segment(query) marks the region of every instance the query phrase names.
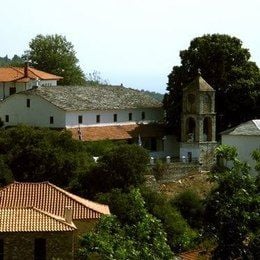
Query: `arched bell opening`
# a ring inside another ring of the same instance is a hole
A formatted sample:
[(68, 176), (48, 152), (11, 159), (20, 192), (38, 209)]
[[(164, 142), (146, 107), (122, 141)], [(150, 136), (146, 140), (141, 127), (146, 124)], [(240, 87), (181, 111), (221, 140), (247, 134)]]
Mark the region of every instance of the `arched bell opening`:
[(196, 122), (195, 122), (194, 118), (190, 117), (188, 119), (187, 117), (186, 124), (186, 140), (187, 142), (191, 142), (195, 141), (196, 126)]
[(205, 119), (204, 117), (203, 124), (203, 141), (212, 141), (212, 121), (210, 117), (206, 117)]

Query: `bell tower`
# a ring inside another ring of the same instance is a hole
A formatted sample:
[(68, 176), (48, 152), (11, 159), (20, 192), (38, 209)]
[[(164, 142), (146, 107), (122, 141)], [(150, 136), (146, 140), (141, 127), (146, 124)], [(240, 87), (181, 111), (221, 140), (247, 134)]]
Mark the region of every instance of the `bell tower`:
[(181, 157), (185, 156), (189, 161), (194, 160), (198, 160), (201, 165), (205, 168), (209, 168), (214, 162), (214, 151), (216, 147), (216, 124), (215, 101), (215, 91), (201, 76), (199, 71), (197, 76), (188, 86), (183, 89), (182, 111), (181, 118), (181, 134), (180, 155)]

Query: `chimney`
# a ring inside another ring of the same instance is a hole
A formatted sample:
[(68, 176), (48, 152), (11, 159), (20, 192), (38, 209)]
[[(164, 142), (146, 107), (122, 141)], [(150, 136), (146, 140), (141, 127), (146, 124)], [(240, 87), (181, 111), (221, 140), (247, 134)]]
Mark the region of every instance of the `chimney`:
[(64, 216), (65, 222), (69, 223), (70, 225), (72, 222), (72, 212), (73, 214), (72, 206), (65, 206)]
[(24, 77), (27, 78), (28, 76), (29, 67), (29, 63), (27, 60), (24, 64)]

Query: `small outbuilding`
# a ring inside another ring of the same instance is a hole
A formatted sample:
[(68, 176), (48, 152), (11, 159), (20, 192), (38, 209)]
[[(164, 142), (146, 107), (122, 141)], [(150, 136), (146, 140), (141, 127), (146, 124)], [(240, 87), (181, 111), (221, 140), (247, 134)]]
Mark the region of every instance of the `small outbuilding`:
[(221, 133), (221, 143), (227, 145), (236, 147), (238, 152), (238, 156), (241, 161), (245, 161), (246, 162), (252, 167), (252, 171), (254, 171), (255, 163), (251, 156), (252, 151), (257, 150), (255, 149), (260, 149), (260, 119), (254, 119), (256, 120), (251, 120), (241, 124), (235, 127), (222, 132)]

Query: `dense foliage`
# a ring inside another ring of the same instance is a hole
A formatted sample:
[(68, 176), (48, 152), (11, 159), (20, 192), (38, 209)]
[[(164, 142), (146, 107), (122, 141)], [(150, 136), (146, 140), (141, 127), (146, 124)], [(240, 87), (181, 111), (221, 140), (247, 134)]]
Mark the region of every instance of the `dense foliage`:
[(217, 246), (214, 252), (214, 259), (236, 259), (240, 257), (249, 257), (255, 254), (254, 249), (255, 244), (259, 242), (259, 233), (260, 221), (259, 217), (260, 213), (260, 200), (259, 191), (257, 191), (256, 180), (250, 173), (250, 169), (246, 164), (239, 161), (235, 158), (231, 158), (233, 163), (232, 167), (221, 172), (214, 174), (211, 178), (217, 183), (217, 187), (212, 190), (206, 201), (205, 218), (208, 224), (208, 229), (217, 242)]
[(169, 75), (168, 85), (167, 89), (169, 93), (165, 95), (164, 101), (164, 105), (167, 111), (167, 119), (170, 126), (174, 126), (174, 129), (180, 131), (180, 122), (182, 95), (183, 88), (194, 79), (200, 68), (202, 76), (216, 91), (216, 101), (217, 123), (218, 131), (226, 128), (254, 118), (260, 113), (260, 83), (260, 74), (259, 69), (255, 63), (250, 60), (250, 54), (248, 49), (242, 47), (242, 42), (237, 38), (228, 35), (216, 34), (194, 38), (191, 42), (188, 49), (180, 51), (181, 65), (173, 67), (172, 71)]
[(167, 243), (166, 235), (160, 222), (152, 215), (148, 213), (145, 207), (145, 203), (140, 193), (136, 188), (130, 191), (128, 197), (128, 201), (132, 208), (129, 214), (125, 214), (126, 218), (123, 225), (116, 217), (106, 217), (102, 219), (97, 226), (95, 231), (84, 235), (82, 242), (82, 247), (79, 252), (80, 256), (85, 259), (95, 254), (103, 259), (172, 259), (172, 253)]
[(12, 173), (13, 177), (16, 181), (49, 181), (63, 187), (69, 185), (73, 178), (83, 172), (86, 172), (94, 163), (93, 159), (86, 151), (83, 143), (72, 139), (70, 132), (64, 131), (55, 131), (47, 129), (35, 129), (25, 126), (18, 126), (18, 127), (0, 131), (0, 154), (5, 160), (5, 165), (9, 168)]
[(5, 57), (0, 57), (0, 67), (7, 67), (11, 66), (20, 67), (24, 65), (24, 60), (20, 57), (18, 55), (14, 55), (11, 59), (6, 55)]
[(73, 46), (71, 42), (67, 41), (66, 37), (60, 35), (54, 34), (56, 35), (37, 35), (29, 44), (29, 50), (25, 52), (25, 58), (28, 59), (35, 68), (63, 77), (63, 79), (59, 81), (59, 85), (83, 85), (85, 82), (85, 76), (83, 72), (78, 64), (78, 60)]
[(149, 160), (148, 152), (143, 148), (137, 145), (119, 144), (106, 152), (99, 158), (95, 167), (90, 171), (84, 175), (79, 176), (78, 180), (73, 188), (73, 189), (78, 191), (82, 190), (88, 192), (82, 194), (91, 197), (100, 192), (108, 192), (116, 188), (120, 188), (126, 191), (133, 187), (137, 187), (144, 183), (145, 179), (144, 176), (147, 171), (147, 167)]

